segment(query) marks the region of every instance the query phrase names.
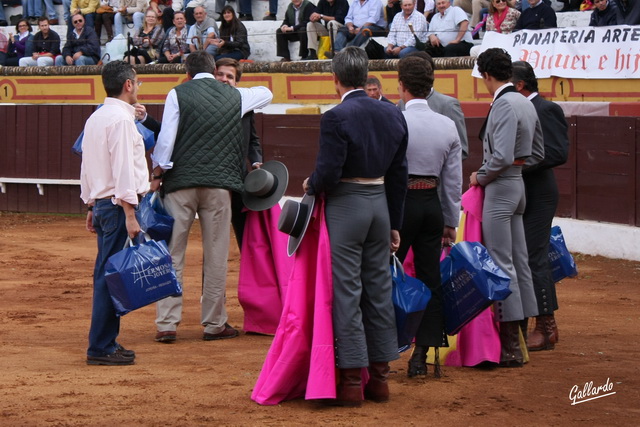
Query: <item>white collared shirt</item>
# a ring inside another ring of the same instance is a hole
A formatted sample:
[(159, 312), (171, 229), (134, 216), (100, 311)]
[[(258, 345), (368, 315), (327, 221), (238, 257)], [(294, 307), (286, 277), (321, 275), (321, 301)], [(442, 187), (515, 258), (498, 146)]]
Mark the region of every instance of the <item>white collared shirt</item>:
[[(173, 165), (171, 158), (176, 139), (179, 122), (180, 113), (176, 90), (172, 89), (166, 98), (161, 130), (153, 153), (151, 157), (153, 162), (153, 168), (159, 166), (164, 170), (172, 169)], [(241, 117), (250, 111), (266, 107), (271, 101), (273, 97), (272, 93), (268, 88), (261, 86), (249, 88), (235, 88), (240, 92), (241, 98)], [(209, 78), (214, 79), (213, 75), (209, 73), (199, 73), (193, 79)]]
[(346, 97), (350, 94), (357, 91), (362, 91), (365, 89), (358, 88), (357, 89), (353, 89), (343, 94), (343, 96), (341, 98), (341, 102), (343, 102)]
[(495, 91), (492, 103), (495, 102), (496, 99), (499, 95), (505, 88), (509, 86), (513, 86), (513, 85), (510, 81), (509, 83), (505, 83), (505, 84), (501, 86)]
[(87, 121), (84, 129), (82, 162), (80, 178), (81, 184), (81, 198), (86, 204), (90, 204), (99, 199), (115, 196), (113, 202), (120, 205), (124, 201), (134, 206), (138, 204), (138, 196), (146, 193), (149, 189), (149, 174), (146, 160), (144, 143), (141, 134), (137, 131), (134, 120), (135, 110), (133, 106), (119, 99), (108, 97), (104, 100), (104, 105), (93, 113)]

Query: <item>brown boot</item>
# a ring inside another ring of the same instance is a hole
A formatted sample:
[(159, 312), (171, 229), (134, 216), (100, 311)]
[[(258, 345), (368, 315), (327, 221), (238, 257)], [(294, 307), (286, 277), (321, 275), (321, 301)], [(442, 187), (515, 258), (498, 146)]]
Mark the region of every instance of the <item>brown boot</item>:
[(554, 314), (550, 315), (548, 320), (549, 326), (551, 330), (550, 342), (553, 344), (559, 342), (559, 337), (558, 330), (554, 315), (552, 315)]
[(527, 337), (527, 347), (529, 351), (533, 351), (550, 350), (554, 349), (555, 343), (558, 339), (553, 329), (555, 322), (554, 320), (552, 325), (553, 315), (542, 315), (536, 317), (536, 325), (534, 331)]
[(364, 394), (365, 398), (379, 403), (386, 402), (389, 400), (389, 389), (387, 380), (390, 369), (388, 362), (372, 362), (368, 369), (370, 376), (369, 380), (365, 387)]
[(500, 367), (522, 367), (524, 363), (523, 356), (520, 346), (519, 339), (520, 321), (512, 321), (510, 322), (500, 322), (500, 336), (501, 346)]
[(412, 355), (408, 363), (408, 368), (407, 373), (409, 378), (426, 378), (427, 370), (427, 366), (426, 364), (428, 347), (416, 345), (414, 348)]
[(362, 391), (361, 368), (354, 368), (350, 369), (339, 369), (339, 383), (337, 387), (337, 394), (335, 400), (328, 400), (326, 403), (333, 406), (338, 406), (359, 407), (362, 403)]

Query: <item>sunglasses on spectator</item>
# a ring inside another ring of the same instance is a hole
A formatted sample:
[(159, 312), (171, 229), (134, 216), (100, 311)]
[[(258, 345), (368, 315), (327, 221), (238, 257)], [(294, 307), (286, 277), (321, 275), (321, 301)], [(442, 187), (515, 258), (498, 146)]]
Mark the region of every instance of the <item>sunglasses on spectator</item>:
[(25, 27), (29, 26), (25, 24), (22, 24), (18, 25), (18, 27)]
[(75, 20), (71, 23), (75, 24), (78, 23), (82, 23), (85, 21), (83, 20)]

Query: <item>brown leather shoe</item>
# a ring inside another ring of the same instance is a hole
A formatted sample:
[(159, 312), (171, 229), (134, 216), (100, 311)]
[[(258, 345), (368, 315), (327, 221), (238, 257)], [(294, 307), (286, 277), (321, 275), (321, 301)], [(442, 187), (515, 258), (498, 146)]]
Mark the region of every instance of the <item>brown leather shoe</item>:
[(337, 387), (336, 400), (329, 399), (325, 400), (324, 403), (331, 406), (356, 407), (360, 407), (362, 404), (362, 391), (361, 368), (354, 368), (350, 369), (339, 369), (339, 383)]
[(500, 329), (501, 353), (499, 367), (522, 367), (524, 364), (524, 360), (521, 348), (519, 342), (519, 332), (520, 328), (519, 321), (513, 321), (509, 322), (500, 322)]
[(156, 342), (167, 343), (172, 343), (176, 341), (177, 337), (176, 331), (164, 331), (160, 332), (160, 331), (156, 333), (155, 340)]
[(208, 341), (226, 339), (234, 338), (238, 336), (239, 332), (227, 323), (225, 323), (225, 329), (221, 332), (217, 334), (203, 333), (203, 340)]
[(364, 393), (365, 399), (371, 400), (378, 403), (381, 403), (389, 401), (389, 395), (388, 376), (390, 369), (388, 362), (372, 362), (368, 369), (370, 376), (369, 380), (365, 387)]
[(50, 19), (49, 21), (49, 25), (58, 25), (59, 23), (58, 19)]
[(527, 346), (528, 350), (532, 351), (553, 350), (557, 341), (556, 330), (557, 332), (557, 325), (554, 332), (555, 320), (552, 315), (542, 315), (536, 317), (536, 325), (534, 330), (527, 338)]

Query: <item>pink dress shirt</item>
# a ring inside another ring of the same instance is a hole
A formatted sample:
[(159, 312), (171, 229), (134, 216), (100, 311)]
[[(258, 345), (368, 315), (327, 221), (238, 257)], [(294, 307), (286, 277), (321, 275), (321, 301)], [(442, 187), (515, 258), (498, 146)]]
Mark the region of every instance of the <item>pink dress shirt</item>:
[(124, 201), (134, 206), (138, 204), (138, 196), (146, 193), (149, 189), (149, 173), (145, 155), (145, 149), (142, 137), (136, 128), (134, 121), (134, 107), (116, 98), (106, 97), (102, 107), (95, 111), (86, 122), (84, 130), (82, 162), (80, 179), (81, 183), (81, 198), (87, 204), (91, 204), (97, 199), (113, 197), (113, 203), (119, 205)]

